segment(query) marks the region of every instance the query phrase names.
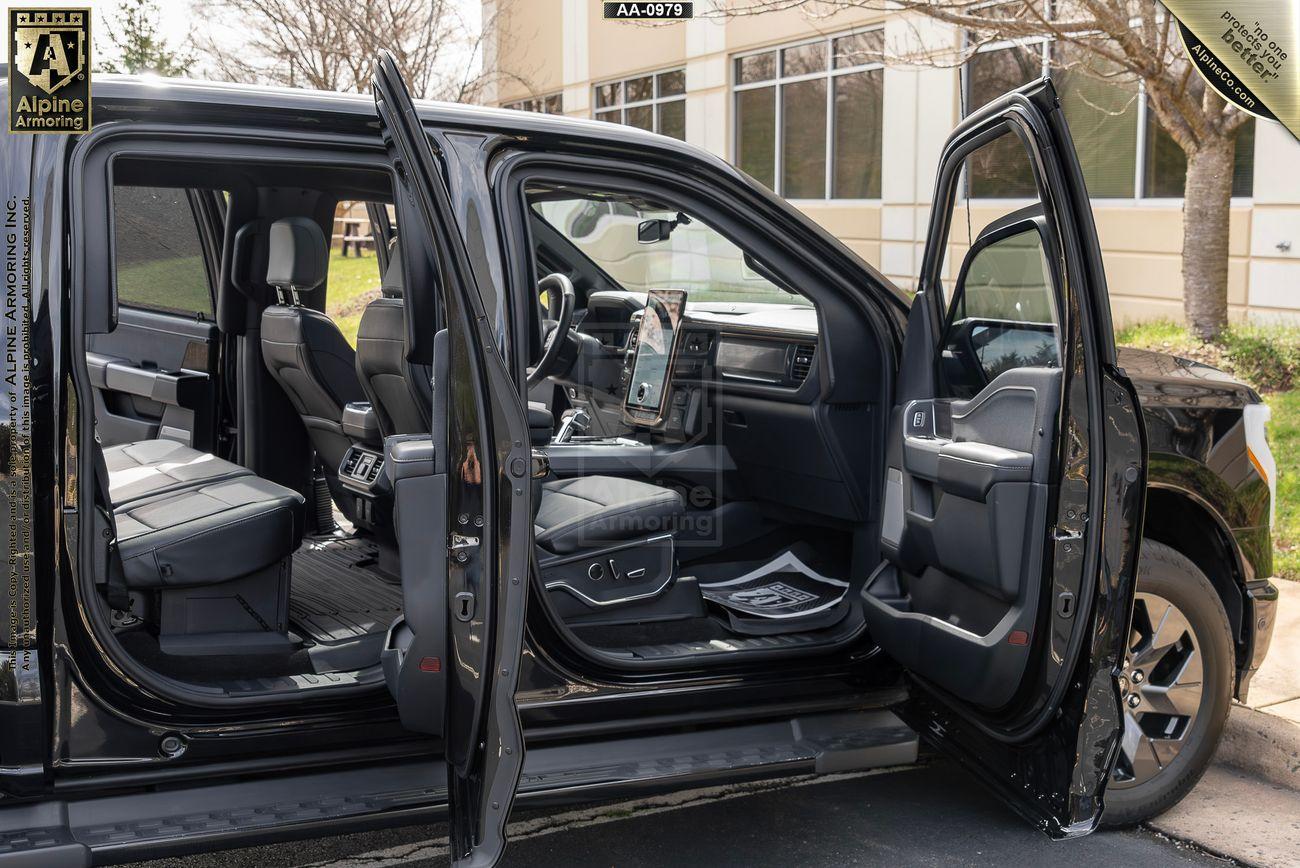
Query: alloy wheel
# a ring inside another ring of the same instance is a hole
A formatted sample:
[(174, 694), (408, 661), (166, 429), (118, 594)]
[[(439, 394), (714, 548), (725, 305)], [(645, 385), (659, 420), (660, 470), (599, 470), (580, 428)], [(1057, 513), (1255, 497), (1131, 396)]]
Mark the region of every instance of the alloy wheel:
[(1121, 788), (1138, 785), (1150, 780), (1173, 762), (1185, 745), (1201, 704), (1203, 692), (1203, 670), (1200, 644), (1186, 616), (1171, 602), (1158, 594), (1139, 592), (1136, 596), (1128, 654), (1120, 680), (1121, 700), (1125, 716), (1119, 759), (1112, 776), (1112, 786)]

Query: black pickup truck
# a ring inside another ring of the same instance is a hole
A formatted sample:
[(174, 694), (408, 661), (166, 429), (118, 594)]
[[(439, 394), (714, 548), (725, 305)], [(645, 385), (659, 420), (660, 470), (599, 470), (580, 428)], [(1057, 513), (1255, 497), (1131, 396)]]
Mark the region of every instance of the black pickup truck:
[[(489, 865), (500, 857), (511, 803), (571, 801), (769, 775), (856, 769), (913, 762), (921, 744), (956, 758), (1047, 835), (1069, 837), (1159, 813), (1187, 793), (1215, 749), (1232, 697), (1243, 697), (1268, 647), (1275, 603), (1269, 537), (1275, 470), (1263, 433), (1268, 411), (1253, 390), (1208, 366), (1117, 347), (1088, 196), (1052, 83), (1045, 79), (995, 100), (962, 121), (943, 150), (914, 296), (900, 290), (809, 219), (725, 162), (685, 144), (622, 126), (466, 106), (413, 103), (390, 57), (379, 57), (372, 97), (100, 76), (94, 87), (94, 130), (80, 135), (6, 135), (1, 144), (6, 258), (2, 506), (9, 565), (0, 661), (0, 864), (86, 865), (448, 817), (453, 861)], [(971, 179), (1017, 185), (1013, 208), (967, 207)], [(326, 316), (359, 267), (383, 286)], [(330, 256), (339, 239), (362, 257)]]

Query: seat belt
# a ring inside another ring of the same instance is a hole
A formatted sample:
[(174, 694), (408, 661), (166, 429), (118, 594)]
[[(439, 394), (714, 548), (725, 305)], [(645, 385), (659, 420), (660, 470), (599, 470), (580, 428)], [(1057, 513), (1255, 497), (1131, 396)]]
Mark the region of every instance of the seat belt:
[(110, 498), (109, 476), (97, 430), (94, 436), (91, 459), (96, 481), (94, 525), (95, 540), (94, 573), (96, 583), (104, 586), (105, 597), (112, 608), (127, 613), (131, 605), (130, 597), (116, 544), (116, 530)]

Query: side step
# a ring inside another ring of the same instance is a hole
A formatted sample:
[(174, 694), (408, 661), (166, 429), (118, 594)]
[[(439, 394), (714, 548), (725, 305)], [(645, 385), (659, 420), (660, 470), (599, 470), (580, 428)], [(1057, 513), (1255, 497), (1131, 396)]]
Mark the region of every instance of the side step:
[[(290, 776), (0, 809), (0, 866), (84, 866), (103, 861), (117, 862), (345, 832), (361, 825), (372, 827), (427, 822), (446, 811), (446, 766), (439, 760), (422, 759), (343, 771)], [(918, 737), (889, 711), (877, 710), (859, 713), (833, 713), (698, 731), (540, 747), (528, 751), (519, 792), (520, 802), (572, 801), (656, 788), (674, 789), (706, 782), (813, 772), (827, 773), (912, 763), (917, 757)]]
[(699, 731), (552, 746), (527, 752), (518, 795), (572, 793), (592, 789), (643, 789), (652, 783), (672, 788), (694, 785), (715, 778), (812, 773), (829, 773), (908, 764), (917, 760), (918, 736), (888, 710), (877, 710), (858, 713), (833, 713)]

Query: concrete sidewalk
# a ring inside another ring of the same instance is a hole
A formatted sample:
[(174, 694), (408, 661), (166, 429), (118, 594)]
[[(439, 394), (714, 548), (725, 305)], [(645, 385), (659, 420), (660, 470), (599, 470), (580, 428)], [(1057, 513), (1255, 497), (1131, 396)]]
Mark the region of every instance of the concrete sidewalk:
[(1280, 868), (1300, 865), (1300, 584), (1279, 580), (1280, 597), (1272, 642), (1264, 663), (1251, 684), (1247, 703), (1233, 705), (1213, 766), (1182, 802), (1147, 824), (1150, 828), (1247, 865)]
[(1300, 585), (1279, 579), (1280, 594), (1272, 642), (1263, 665), (1252, 680), (1246, 704), (1235, 704), (1230, 714), (1216, 759), (1220, 763), (1231, 766), (1274, 784), (1300, 791)]

